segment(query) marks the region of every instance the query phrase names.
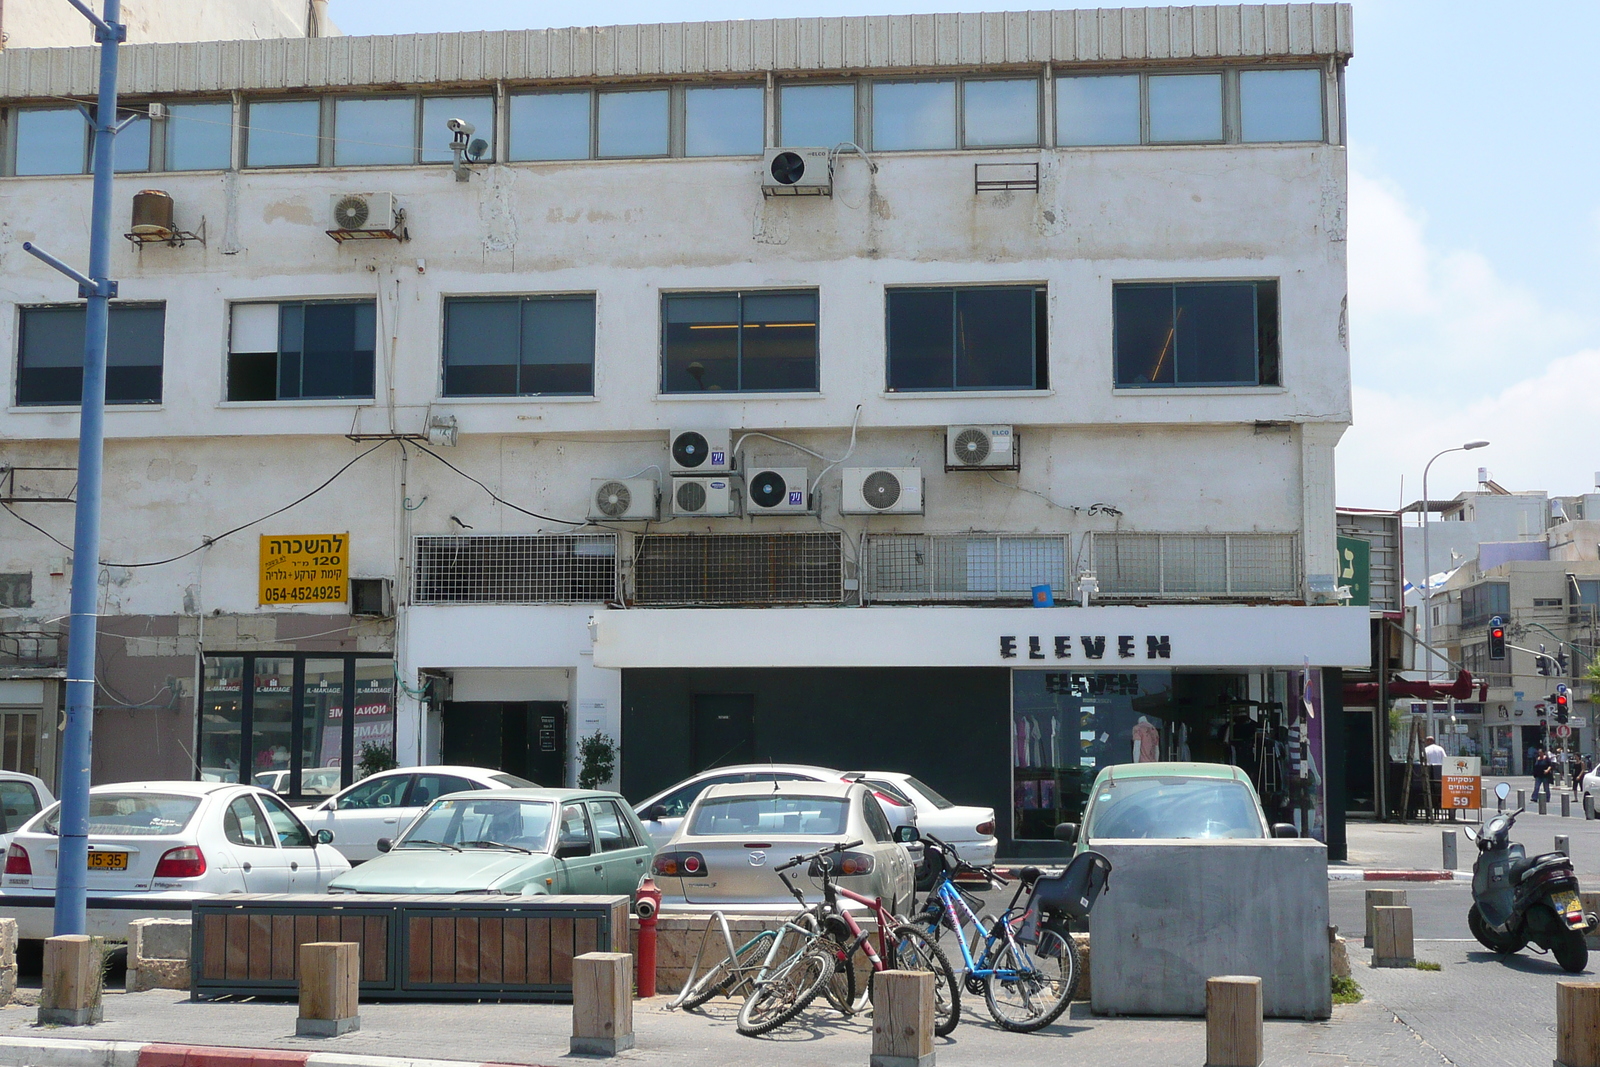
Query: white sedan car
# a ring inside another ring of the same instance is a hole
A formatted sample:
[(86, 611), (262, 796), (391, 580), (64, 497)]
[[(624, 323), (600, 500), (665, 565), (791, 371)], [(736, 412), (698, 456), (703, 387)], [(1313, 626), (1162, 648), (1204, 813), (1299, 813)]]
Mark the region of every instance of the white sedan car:
[[(193, 900), (231, 893), (319, 893), (351, 866), (325, 836), (308, 830), (285, 803), (269, 791), (255, 786), (202, 782), (145, 782), (99, 786), (90, 790), (87, 891), (87, 934), (125, 939), (131, 920), (148, 917), (188, 917)], [(3, 878), (0, 882), (0, 917), (16, 918), (19, 938), (36, 939), (51, 936), (58, 869), (59, 805), (53, 805), (17, 831), (7, 851)]]
[(7, 848), (16, 832), (27, 822), (55, 801), (47, 785), (40, 778), (20, 772), (10, 771), (0, 771), (0, 850)]
[(296, 808), (296, 812), (313, 832), (324, 829), (333, 832), (335, 845), (351, 863), (358, 864), (379, 856), (378, 840), (395, 839), (432, 801), (445, 794), (484, 789), (534, 788), (536, 784), (498, 770), (459, 766), (422, 766), (377, 773), (320, 802)]
[(962, 860), (970, 864), (984, 866), (993, 864), (997, 853), (996, 820), (994, 808), (956, 805), (916, 777), (900, 772), (868, 771), (854, 772), (846, 776), (860, 781), (881, 795), (887, 794), (915, 807), (918, 832), (931, 835), (955, 847)]

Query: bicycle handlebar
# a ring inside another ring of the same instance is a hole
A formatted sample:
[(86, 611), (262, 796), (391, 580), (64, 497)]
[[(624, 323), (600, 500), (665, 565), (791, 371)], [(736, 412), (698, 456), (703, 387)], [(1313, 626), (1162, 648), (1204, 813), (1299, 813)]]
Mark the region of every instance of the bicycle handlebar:
[(958, 851), (954, 846), (931, 834), (920, 834), (922, 841), (931, 843), (943, 853), (954, 861), (953, 866), (956, 871), (966, 871), (979, 874), (1001, 886), (1008, 885), (1011, 880), (998, 875), (992, 866), (986, 867), (970, 864), (961, 859)]
[(832, 845), (810, 854), (793, 857), (788, 861), (774, 868), (774, 872), (782, 872), (809, 861), (819, 859), (832, 853), (837, 853), (861, 846), (865, 842), (859, 839), (854, 841)]

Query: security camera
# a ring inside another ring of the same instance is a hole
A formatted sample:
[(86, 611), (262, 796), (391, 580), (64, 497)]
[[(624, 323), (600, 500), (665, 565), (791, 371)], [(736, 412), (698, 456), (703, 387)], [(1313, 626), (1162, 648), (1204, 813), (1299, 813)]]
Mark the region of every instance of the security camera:
[(471, 123), (459, 118), (453, 118), (447, 121), (447, 126), (450, 131), (463, 139), (469, 139), (475, 131), (475, 126)]

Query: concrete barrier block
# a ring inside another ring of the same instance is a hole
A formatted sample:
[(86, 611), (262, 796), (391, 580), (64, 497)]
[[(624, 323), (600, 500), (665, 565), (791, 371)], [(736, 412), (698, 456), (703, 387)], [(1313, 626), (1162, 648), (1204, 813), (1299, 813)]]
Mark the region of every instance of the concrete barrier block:
[(1555, 1067), (1600, 1067), (1600, 982), (1558, 981), (1556, 985), (1557, 1005), (1556, 1041)]
[(104, 943), (102, 938), (82, 935), (63, 935), (45, 939), (43, 977), (37, 1018), (40, 1025), (90, 1025), (100, 1022), (103, 1016), (102, 995)]
[(1261, 980), (1253, 976), (1218, 976), (1206, 980), (1207, 1067), (1259, 1067), (1264, 1057), (1264, 1030)]
[(1372, 948), (1374, 944), (1373, 933), (1375, 924), (1374, 909), (1379, 906), (1407, 906), (1407, 891), (1390, 889), (1366, 889), (1365, 894), (1365, 921), (1363, 947)]
[(1346, 940), (1338, 934), (1338, 926), (1329, 926), (1330, 955), (1330, 970), (1333, 977), (1351, 978), (1351, 970)]
[(1406, 968), (1415, 966), (1412, 910), (1408, 907), (1375, 907), (1374, 944), (1372, 962), (1373, 967)]
[(935, 1060), (933, 1042), (935, 1026), (934, 1009), (934, 976), (931, 972), (890, 970), (879, 973), (873, 984), (873, 1036), (869, 1067), (933, 1067)]
[(360, 944), (353, 942), (310, 942), (299, 945), (299, 1014), (296, 1027), (296, 1036), (335, 1037), (361, 1028), (359, 1013)]
[[(1090, 1001), (1092, 992), (1091, 961), (1091, 935), (1087, 933), (1072, 933), (1072, 937), (1076, 946), (1080, 962), (1080, 976), (1075, 995), (1076, 1001)], [(958, 959), (960, 950), (955, 950)]]
[(633, 1014), (633, 957), (625, 953), (596, 953), (579, 955), (573, 959), (573, 1030), (569, 1046), (571, 1054), (610, 1056), (634, 1047)]
[(140, 992), (155, 989), (189, 989), (191, 984), (189, 963), (192, 927), (189, 920), (167, 919), (139, 919), (130, 923), (125, 987), (127, 992)]

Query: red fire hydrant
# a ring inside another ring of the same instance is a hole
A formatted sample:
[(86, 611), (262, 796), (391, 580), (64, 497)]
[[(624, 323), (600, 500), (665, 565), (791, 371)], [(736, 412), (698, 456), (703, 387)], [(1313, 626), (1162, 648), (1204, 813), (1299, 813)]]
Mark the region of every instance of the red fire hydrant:
[(639, 934), (637, 948), (637, 969), (636, 978), (637, 994), (641, 999), (656, 996), (657, 920), (663, 893), (647, 874), (636, 892), (635, 911), (639, 918)]

